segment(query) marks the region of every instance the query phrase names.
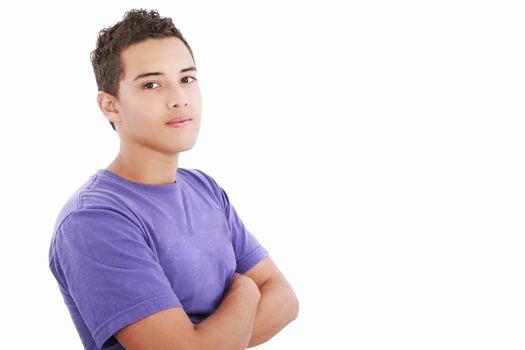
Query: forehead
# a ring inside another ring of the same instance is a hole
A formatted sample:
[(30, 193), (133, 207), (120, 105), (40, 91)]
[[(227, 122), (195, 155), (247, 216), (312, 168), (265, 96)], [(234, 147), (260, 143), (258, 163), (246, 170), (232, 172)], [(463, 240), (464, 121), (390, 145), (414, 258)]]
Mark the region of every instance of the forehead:
[(148, 39), (139, 43), (133, 44), (122, 50), (120, 59), (124, 69), (124, 80), (133, 79), (134, 76), (149, 71), (178, 71), (182, 68), (194, 65), (193, 60), (189, 51), (180, 38), (173, 37), (168, 38), (154, 39)]

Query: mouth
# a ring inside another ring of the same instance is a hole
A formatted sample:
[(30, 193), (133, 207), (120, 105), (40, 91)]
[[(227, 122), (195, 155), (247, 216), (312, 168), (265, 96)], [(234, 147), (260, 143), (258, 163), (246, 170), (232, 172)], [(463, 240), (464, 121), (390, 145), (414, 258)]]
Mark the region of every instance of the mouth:
[(169, 122), (167, 124), (168, 126), (178, 128), (183, 127), (189, 124), (192, 120), (193, 119), (188, 118), (187, 119), (179, 120), (181, 121)]

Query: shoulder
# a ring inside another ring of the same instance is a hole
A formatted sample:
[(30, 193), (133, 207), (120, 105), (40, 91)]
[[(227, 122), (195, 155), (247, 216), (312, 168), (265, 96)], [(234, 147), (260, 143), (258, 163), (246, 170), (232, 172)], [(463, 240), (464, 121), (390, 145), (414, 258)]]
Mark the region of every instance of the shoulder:
[(190, 169), (184, 168), (185, 169), (180, 169), (184, 175), (184, 179), (192, 186), (202, 191), (202, 190), (219, 199), (221, 198), (221, 193), (222, 189), (215, 179), (207, 172), (203, 171), (204, 170), (194, 168)]
[(103, 207), (116, 208), (122, 208), (126, 206), (126, 200), (122, 198), (121, 194), (111, 188), (111, 186), (102, 182), (100, 175), (94, 174), (73, 193), (69, 197), (61, 209), (59, 215), (59, 221), (68, 216), (71, 212), (83, 209), (87, 209)]
[(211, 198), (216, 204), (219, 208), (227, 213), (229, 210), (229, 200), (228, 196), (226, 192), (212, 175), (208, 172), (198, 169), (192, 168), (194, 169), (184, 169), (183, 171), (186, 176), (185, 179), (189, 179), (190, 186), (194, 187), (196, 191), (201, 193), (208, 198)]
[(92, 226), (95, 224), (100, 224), (104, 221), (110, 221), (114, 219), (132, 225), (139, 226), (136, 214), (128, 200), (117, 193), (106, 188), (98, 185), (97, 176), (93, 176), (74, 192), (66, 201), (59, 212), (54, 225), (52, 242), (54, 242), (56, 237), (66, 222), (70, 226), (79, 226), (79, 228), (87, 225)]
[(207, 187), (214, 187), (212, 188), (218, 187), (218, 185), (214, 178), (209, 174), (201, 169), (191, 168), (192, 169), (186, 168), (179, 168), (179, 171), (185, 175), (185, 179), (189, 179), (191, 182), (195, 182)]

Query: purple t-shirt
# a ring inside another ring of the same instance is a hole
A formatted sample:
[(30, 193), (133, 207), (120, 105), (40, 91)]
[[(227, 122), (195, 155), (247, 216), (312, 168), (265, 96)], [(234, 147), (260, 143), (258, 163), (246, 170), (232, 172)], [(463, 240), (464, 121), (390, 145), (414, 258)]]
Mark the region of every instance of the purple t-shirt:
[(112, 334), (127, 325), (151, 314), (170, 307), (183, 307), (193, 323), (198, 323), (215, 311), (224, 297), (233, 272), (245, 273), (269, 253), (246, 228), (230, 202), (226, 193), (210, 176), (197, 169), (177, 168), (176, 183), (153, 185), (130, 181), (106, 169), (100, 169), (72, 195), (60, 212), (55, 226), (49, 252), (50, 266), (85, 349), (124, 349)]

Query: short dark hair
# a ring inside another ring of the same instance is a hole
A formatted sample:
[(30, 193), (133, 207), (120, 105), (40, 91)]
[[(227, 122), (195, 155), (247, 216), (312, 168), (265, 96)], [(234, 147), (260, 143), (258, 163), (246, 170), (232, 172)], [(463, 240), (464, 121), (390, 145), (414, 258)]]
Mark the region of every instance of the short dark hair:
[[(96, 48), (91, 52), (90, 57), (99, 91), (104, 91), (114, 96), (118, 96), (119, 86), (119, 82), (123, 75), (124, 71), (120, 57), (121, 52), (130, 45), (144, 41), (151, 38), (157, 38), (176, 37), (180, 39), (188, 49), (195, 65), (195, 60), (191, 49), (179, 30), (175, 26), (171, 18), (167, 17), (161, 17), (156, 10), (134, 9), (126, 12), (123, 17), (122, 21), (115, 23), (112, 27), (103, 28), (98, 34)], [(116, 131), (114, 123), (110, 121), (111, 128)]]

